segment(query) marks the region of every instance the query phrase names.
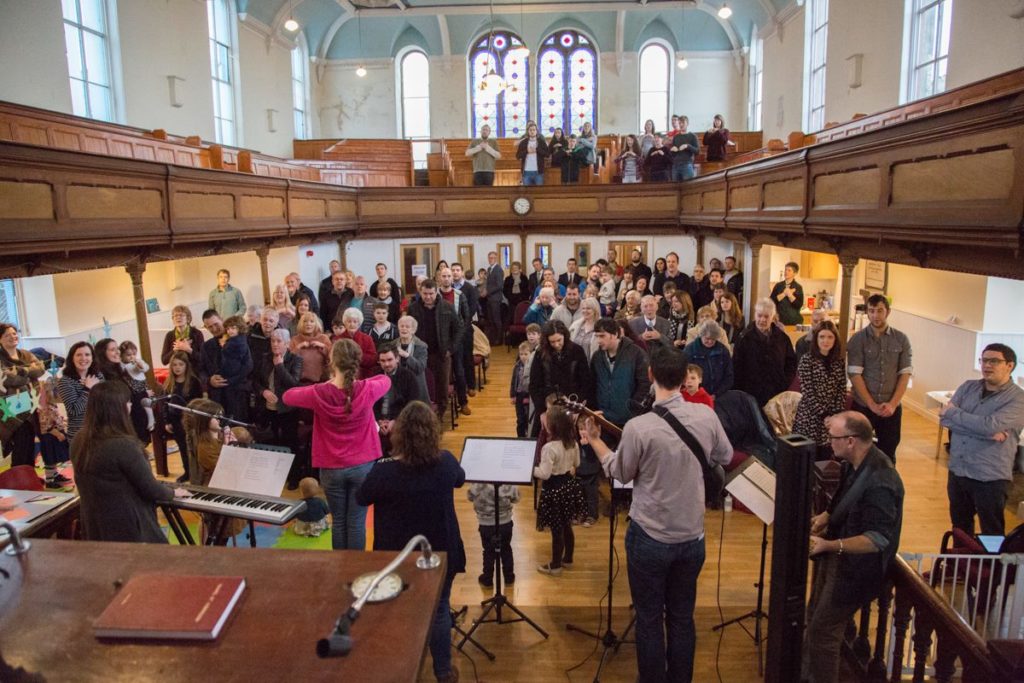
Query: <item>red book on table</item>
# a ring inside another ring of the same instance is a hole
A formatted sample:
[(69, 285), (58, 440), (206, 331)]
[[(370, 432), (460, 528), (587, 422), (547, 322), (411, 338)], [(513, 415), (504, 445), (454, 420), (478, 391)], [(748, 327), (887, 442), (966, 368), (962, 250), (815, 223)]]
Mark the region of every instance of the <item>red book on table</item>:
[(95, 636), (105, 638), (131, 638), (215, 640), (245, 588), (244, 577), (155, 574), (137, 574), (125, 584), (93, 625)]

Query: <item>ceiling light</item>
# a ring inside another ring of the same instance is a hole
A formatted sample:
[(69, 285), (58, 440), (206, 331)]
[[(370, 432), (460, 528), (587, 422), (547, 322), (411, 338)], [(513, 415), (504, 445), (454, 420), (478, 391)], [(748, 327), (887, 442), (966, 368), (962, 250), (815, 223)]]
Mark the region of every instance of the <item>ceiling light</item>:
[(358, 77), (362, 78), (367, 75), (367, 71), (364, 65), (360, 64), (356, 69), (355, 72)]
[(290, 18), (284, 22), (284, 27), (286, 31), (293, 32), (297, 31), (299, 28), (299, 24), (294, 18)]
[(688, 68), (688, 60), (684, 57), (680, 57), (677, 63), (677, 67), (682, 70)]
[(730, 18), (733, 13), (731, 9), (728, 5), (723, 3), (722, 7), (718, 11), (718, 17), (724, 20)]

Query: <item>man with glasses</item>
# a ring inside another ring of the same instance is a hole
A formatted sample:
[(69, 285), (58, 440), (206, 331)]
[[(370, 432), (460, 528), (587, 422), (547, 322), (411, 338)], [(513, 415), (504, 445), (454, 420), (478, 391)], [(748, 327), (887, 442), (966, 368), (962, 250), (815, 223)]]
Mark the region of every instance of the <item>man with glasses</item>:
[(891, 460), (872, 441), (873, 431), (869, 420), (859, 412), (846, 411), (826, 419), (829, 438), (835, 457), (843, 463), (840, 485), (827, 510), (811, 519), (809, 555), (817, 564), (812, 592), (808, 607), (801, 679), (815, 683), (838, 681), (839, 655), (847, 624), (856, 611), (878, 595), (884, 584), (888, 567), (898, 549), (902, 522), (903, 484)]
[(913, 373), (911, 345), (906, 335), (888, 325), (887, 321), (890, 311), (889, 301), (880, 293), (867, 298), (867, 314), (870, 324), (850, 337), (847, 346), (847, 370), (853, 389), (853, 408), (867, 417), (876, 433), (878, 447), (895, 462), (897, 449), (901, 436), (902, 399)]
[(979, 518), (982, 535), (1005, 535), (1004, 510), (1024, 421), (1024, 389), (1014, 383), (1012, 375), (1017, 363), (1016, 355), (1011, 347), (994, 342), (985, 347), (979, 360), (983, 379), (967, 381), (958, 388), (949, 402), (939, 412), (941, 425), (950, 430), (950, 452), (947, 488), (951, 521), (954, 527), (973, 534), (975, 514)]

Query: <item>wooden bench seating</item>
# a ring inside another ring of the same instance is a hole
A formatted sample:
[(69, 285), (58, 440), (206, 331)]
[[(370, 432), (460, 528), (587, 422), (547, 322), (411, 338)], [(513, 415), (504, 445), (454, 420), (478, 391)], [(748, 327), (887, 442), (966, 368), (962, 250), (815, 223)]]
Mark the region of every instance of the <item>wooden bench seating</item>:
[(411, 141), (398, 139), (346, 139), (294, 140), (293, 151), (297, 163), (310, 167), (318, 168), (322, 182), (363, 187), (407, 187), (415, 184)]

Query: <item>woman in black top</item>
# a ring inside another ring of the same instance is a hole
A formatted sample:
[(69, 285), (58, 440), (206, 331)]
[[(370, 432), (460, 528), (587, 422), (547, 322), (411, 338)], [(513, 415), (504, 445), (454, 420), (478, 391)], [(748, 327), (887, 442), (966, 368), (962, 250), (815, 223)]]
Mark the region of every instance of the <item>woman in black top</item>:
[(563, 128), (556, 128), (548, 142), (548, 148), (551, 155), (551, 166), (558, 166), (561, 170), (561, 183), (566, 184), (570, 181), (569, 174), (569, 142), (562, 129)]
[(119, 347), (116, 341), (106, 337), (95, 344), (96, 365), (106, 382), (114, 381), (123, 383), (129, 390), (131, 399), (131, 419), (137, 437), (146, 444), (150, 442), (150, 434), (148, 428), (148, 417), (141, 401), (148, 396), (148, 389), (145, 383), (132, 379), (121, 365), (121, 356)]
[(660, 257), (655, 260), (654, 268), (650, 282), (648, 283), (649, 287), (653, 293), (660, 293), (665, 280), (665, 275), (667, 268), (666, 258)]
[(539, 415), (546, 411), (546, 400), (549, 395), (555, 393), (585, 397), (590, 396), (591, 386), (591, 375), (585, 351), (571, 340), (569, 331), (563, 322), (557, 320), (546, 322), (542, 329), (541, 344), (531, 367), (529, 391), (534, 407), (534, 426), (533, 435), (539, 433)]
[(190, 494), (182, 489), (173, 489), (154, 478), (141, 442), (137, 439), (126, 407), (131, 395), (125, 383), (106, 381), (96, 385), (90, 390), (84, 424), (71, 444), (71, 455), (77, 488), (81, 498), (80, 517), (85, 540), (166, 543), (167, 539), (157, 521), (155, 504), (170, 502), (175, 496), (186, 497)]
[(508, 303), (508, 307), (509, 315), (514, 314), (517, 305), (523, 301), (529, 301), (531, 297), (531, 293), (526, 276), (522, 273), (521, 264), (517, 261), (511, 263), (510, 268), (510, 274), (505, 277), (503, 284), (503, 293)]
[(401, 550), (411, 538), (418, 534), (425, 535), (434, 550), (447, 552), (447, 575), (435, 613), (429, 641), (435, 677), (439, 681), (457, 681), (458, 673), (451, 664), (451, 622), (449, 600), (454, 574), (465, 572), (465, 552), (455, 512), (453, 490), (465, 484), (465, 473), (452, 453), (440, 449), (440, 425), (432, 408), (423, 402), (413, 401), (406, 406), (395, 421), (391, 430), (392, 457), (377, 460), (356, 495), (358, 505), (375, 505), (373, 550)]

